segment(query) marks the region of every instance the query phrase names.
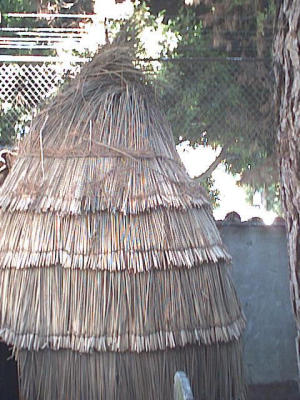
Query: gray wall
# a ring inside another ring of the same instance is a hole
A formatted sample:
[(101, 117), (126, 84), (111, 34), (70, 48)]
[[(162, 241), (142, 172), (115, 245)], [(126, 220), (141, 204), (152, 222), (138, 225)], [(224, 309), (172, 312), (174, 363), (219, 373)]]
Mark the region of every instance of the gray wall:
[(223, 223), (218, 225), (224, 242), (233, 257), (232, 276), (247, 319), (247, 326), (244, 338), (244, 354), (248, 384), (279, 382), (297, 379), (297, 371), (295, 342), (296, 332), (292, 312), (289, 290), (289, 282), (288, 261), (285, 231), (284, 226), (261, 226), (249, 223)]

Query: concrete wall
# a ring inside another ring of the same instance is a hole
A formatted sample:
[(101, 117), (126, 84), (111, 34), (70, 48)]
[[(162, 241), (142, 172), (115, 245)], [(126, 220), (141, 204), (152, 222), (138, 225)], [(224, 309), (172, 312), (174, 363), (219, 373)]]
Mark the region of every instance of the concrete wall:
[(229, 223), (223, 222), (218, 225), (224, 242), (233, 257), (232, 276), (248, 322), (244, 338), (244, 351), (247, 379), (248, 384), (279, 382), (297, 379), (297, 371), (295, 341), (296, 332), (292, 312), (289, 290), (289, 282), (288, 261), (285, 231), (283, 226), (274, 226), (257, 225), (250, 222), (244, 223)]

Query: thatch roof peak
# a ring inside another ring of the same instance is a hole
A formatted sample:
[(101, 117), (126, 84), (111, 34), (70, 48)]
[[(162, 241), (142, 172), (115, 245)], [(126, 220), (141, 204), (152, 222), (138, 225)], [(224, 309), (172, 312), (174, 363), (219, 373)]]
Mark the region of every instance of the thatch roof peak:
[(142, 71), (134, 67), (132, 48), (124, 45), (120, 46), (105, 46), (91, 62), (83, 67), (81, 72), (39, 113), (33, 121), (30, 132), (20, 146), (19, 155), (12, 171), (0, 191), (0, 208), (21, 211), (30, 209), (38, 212), (50, 210), (66, 214), (80, 214), (85, 211), (117, 210), (126, 213), (136, 213), (161, 206), (185, 209), (191, 206), (201, 207), (208, 204), (204, 191), (188, 177), (178, 155), (170, 126), (161, 112), (151, 85), (146, 84)]
[[(159, 143), (163, 132), (156, 132), (155, 127), (150, 127), (152, 119), (161, 120), (163, 126), (167, 125), (157, 106), (150, 86), (145, 84), (146, 80), (142, 71), (133, 65), (133, 49), (129, 46), (106, 45), (102, 48), (89, 63), (83, 66), (76, 78), (70, 81), (50, 103), (44, 107), (34, 120), (31, 128), (30, 139), (25, 140), (24, 144), (20, 149), (21, 155), (30, 152), (40, 151), (41, 141), (46, 154), (54, 156), (71, 155), (87, 156), (91, 153), (96, 156), (106, 154), (109, 149), (113, 152), (116, 147), (131, 148), (132, 151), (144, 151), (151, 150), (155, 147), (161, 148)], [(173, 143), (166, 143), (162, 150), (166, 156), (177, 158)], [(166, 142), (172, 136), (168, 134), (162, 138)], [(148, 138), (141, 142), (143, 135)]]

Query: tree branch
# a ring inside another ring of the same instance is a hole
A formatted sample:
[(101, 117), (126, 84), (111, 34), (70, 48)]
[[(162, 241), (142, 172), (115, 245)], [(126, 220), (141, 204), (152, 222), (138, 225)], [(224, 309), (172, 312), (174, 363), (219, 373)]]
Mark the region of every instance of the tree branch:
[(231, 144), (226, 144), (228, 145), (224, 145), (220, 153), (208, 168), (205, 172), (198, 176), (194, 177), (194, 180), (197, 180), (202, 181), (211, 175), (212, 173), (222, 161), (226, 158), (227, 154), (227, 151), (230, 145)]

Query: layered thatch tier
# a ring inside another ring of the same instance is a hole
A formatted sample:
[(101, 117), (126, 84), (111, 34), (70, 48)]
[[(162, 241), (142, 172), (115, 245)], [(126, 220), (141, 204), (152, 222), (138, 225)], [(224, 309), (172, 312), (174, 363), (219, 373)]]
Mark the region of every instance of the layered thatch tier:
[(218, 342), (228, 342), (239, 338), (244, 327), (244, 318), (233, 288), (224, 265), (215, 264), (198, 267), (190, 270), (180, 269), (133, 274), (126, 272), (104, 272), (73, 270), (56, 266), (51, 268), (18, 270), (10, 269), (3, 271), (0, 283), (0, 292), (4, 294), (1, 306), (0, 334), (6, 342), (18, 348), (24, 348), (37, 351), (48, 347), (56, 350), (67, 348), (81, 352), (104, 351), (131, 351), (135, 352), (161, 350), (191, 344), (208, 345)]
[(18, 158), (0, 193), (0, 207), (5, 210), (12, 211), (29, 211), (42, 212), (53, 211), (62, 214), (80, 214), (84, 212), (96, 212), (106, 210), (113, 212), (118, 211), (124, 213), (139, 213), (162, 206), (183, 209), (194, 207), (208, 206), (209, 204), (203, 189), (189, 178), (181, 165), (173, 160), (156, 157), (150, 160), (138, 159), (135, 161), (116, 152), (116, 157), (101, 157), (101, 151), (98, 156), (88, 157), (55, 158), (45, 156), (42, 164), (39, 156), (28, 156)]
[(0, 240), (0, 268), (14, 268), (45, 267), (58, 264), (68, 268), (107, 270), (113, 271), (120, 270), (127, 270), (133, 272), (147, 271), (153, 269), (169, 269), (175, 267), (192, 267), (198, 264), (223, 261), (230, 261), (230, 256), (224, 248), (218, 231), (212, 217), (210, 210), (202, 208), (178, 212), (171, 210), (159, 209), (152, 212), (135, 215), (105, 212), (84, 214), (79, 216), (65, 216), (49, 213), (37, 214), (29, 212), (0, 213), (0, 229), (2, 233)]
[[(153, 92), (143, 84), (139, 75), (132, 65), (128, 67), (135, 79), (129, 90), (125, 75), (118, 70), (118, 61), (114, 61), (112, 72), (97, 57), (78, 78), (78, 84), (62, 92), (53, 103), (40, 114), (33, 124), (29, 136), (20, 147), (19, 156), (0, 193), (0, 207), (9, 211), (26, 210), (41, 212), (53, 211), (66, 214), (80, 214), (84, 212), (95, 212), (103, 210), (137, 213), (161, 206), (180, 208), (201, 207), (209, 204), (202, 188), (190, 179), (183, 166), (175, 148), (172, 133), (155, 100)], [(122, 53), (115, 57), (125, 57)]]
[(171, 131), (156, 101), (154, 91), (145, 82), (141, 71), (134, 68), (126, 47), (109, 48), (83, 68), (76, 80), (72, 82), (34, 119), (29, 135), (24, 139), (14, 165), (0, 191), (0, 294), (0, 336), (14, 348), (19, 367), (22, 399), (30, 400), (167, 399), (171, 399), (173, 376), (177, 369), (186, 371), (191, 379), (196, 397), (208, 400), (245, 400), (240, 340), (245, 323), (242, 311), (228, 273), (227, 263), (230, 257), (223, 245), (214, 221), (209, 203), (203, 189), (189, 178), (177, 154)]
[(20, 391), (25, 399), (61, 400), (72, 399), (80, 400), (84, 399), (95, 400), (103, 399), (116, 400), (124, 399), (173, 400), (173, 381), (176, 370), (185, 370), (190, 379), (194, 396), (198, 400), (220, 400), (229, 399), (246, 400), (246, 395), (243, 380), (243, 368), (241, 360), (241, 346), (238, 341), (233, 342), (209, 346), (188, 346), (171, 350), (145, 353), (141, 353), (137, 356), (130, 352), (121, 353), (113, 352), (82, 354), (68, 350), (60, 351), (52, 351), (46, 350), (38, 352), (22, 351), (17, 356), (21, 378), (20, 383)]

